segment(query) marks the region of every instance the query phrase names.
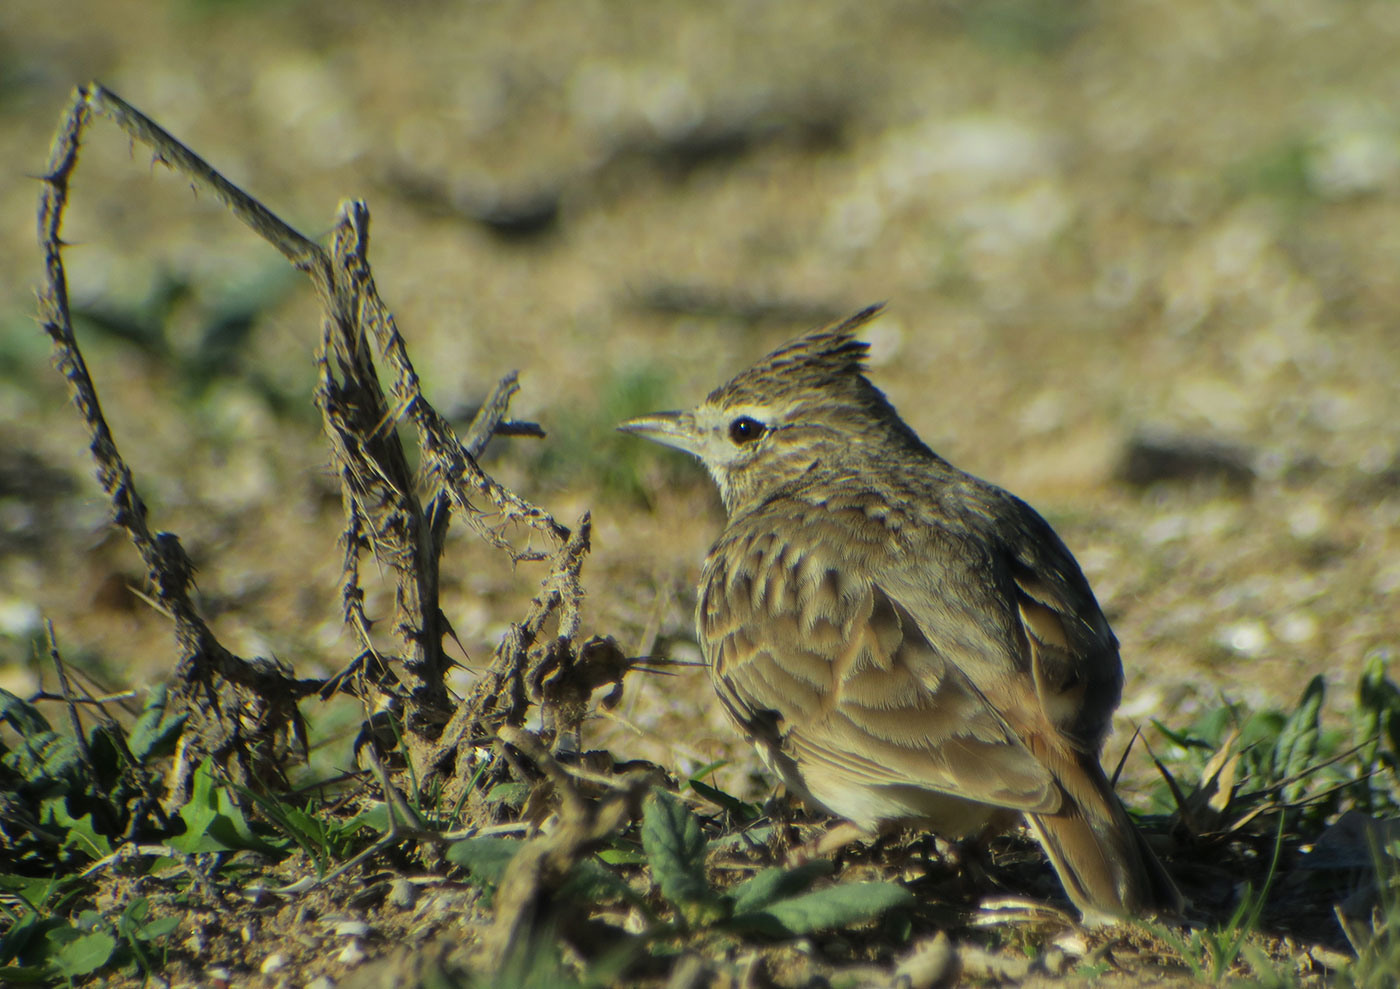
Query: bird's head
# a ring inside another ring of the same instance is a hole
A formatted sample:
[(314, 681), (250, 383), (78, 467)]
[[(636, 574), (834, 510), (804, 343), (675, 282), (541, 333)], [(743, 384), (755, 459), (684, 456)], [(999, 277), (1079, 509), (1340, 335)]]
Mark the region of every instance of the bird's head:
[(718, 485), (726, 509), (731, 516), (759, 502), (776, 489), (819, 466), (867, 465), (882, 452), (927, 450), (862, 371), (868, 345), (854, 338), (854, 331), (879, 313), (881, 306), (871, 306), (839, 324), (790, 341), (712, 392), (698, 407), (687, 411), (654, 413), (621, 423), (619, 429), (693, 454), (706, 466)]

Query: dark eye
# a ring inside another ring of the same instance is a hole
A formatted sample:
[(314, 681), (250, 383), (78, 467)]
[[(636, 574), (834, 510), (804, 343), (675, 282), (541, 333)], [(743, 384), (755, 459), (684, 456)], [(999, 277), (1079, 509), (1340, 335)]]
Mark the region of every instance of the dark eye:
[(729, 433), (731, 440), (736, 444), (742, 445), (758, 439), (766, 429), (762, 423), (749, 416), (741, 416), (733, 421), (730, 426)]

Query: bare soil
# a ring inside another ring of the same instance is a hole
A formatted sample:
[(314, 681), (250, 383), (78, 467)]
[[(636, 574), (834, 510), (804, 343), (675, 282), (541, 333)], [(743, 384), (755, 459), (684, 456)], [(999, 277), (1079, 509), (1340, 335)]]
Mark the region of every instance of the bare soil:
[[(40, 264), (30, 224), (49, 136), (74, 84), (97, 77), (312, 237), (326, 229), (341, 197), (365, 197), (374, 213), (374, 270), (437, 407), (467, 415), (506, 369), (522, 371), (515, 415), (542, 423), (549, 438), (495, 443), (489, 469), (563, 520), (594, 511), (586, 623), (634, 652), (697, 660), (690, 614), (698, 566), (723, 519), (700, 468), (614, 435), (623, 416), (686, 405), (787, 337), (876, 300), (890, 307), (870, 332), (875, 378), (922, 437), (954, 463), (1014, 490), (1050, 518), (1082, 563), (1121, 640), (1129, 682), (1110, 759), (1152, 718), (1178, 726), (1225, 699), (1287, 709), (1315, 673), (1326, 675), (1328, 723), (1344, 724), (1364, 657), (1400, 640), (1400, 59), (1400, 6), (1384, 1), (1259, 3), (961, 2), (655, 3), (560, 2), (383, 4), (79, 0), (63, 5), (18, 2), (0, 13), (0, 293), (0, 686), (25, 696), (52, 683), (31, 643), (45, 617), (68, 657), (100, 689), (139, 687), (162, 678), (174, 658), (167, 622), (139, 599), (140, 561), (109, 528), (80, 427), (31, 317)], [(79, 327), (106, 410), (159, 527), (178, 532), (199, 568), (200, 602), (220, 638), (241, 655), (275, 655), (306, 677), (332, 673), (354, 652), (336, 606), (340, 507), (311, 400), (316, 302), (271, 249), (101, 126), (86, 145), (66, 234)], [(631, 679), (623, 706), (589, 726), (587, 744), (683, 773), (721, 759), (724, 789), (761, 800), (766, 788), (697, 671)], [(537, 589), (541, 571), (511, 567), (459, 533), (444, 565), (444, 606), (462, 645), (460, 686)], [(238, 984), (306, 984), (334, 938), (308, 932), (332, 907), (209, 914), (209, 958), (287, 952), (286, 966)], [(410, 914), (379, 923), (369, 954), (470, 919), (473, 890), (450, 902), (437, 886)], [(316, 765), (346, 768), (353, 723), (320, 725)], [(1123, 776), (1130, 805), (1157, 784), (1140, 745)], [(1283, 932), (1267, 946), (1311, 979), (1325, 971)], [(806, 975), (774, 976), (783, 985), (833, 977), (818, 959)], [(1338, 944), (1322, 920), (1308, 938)]]

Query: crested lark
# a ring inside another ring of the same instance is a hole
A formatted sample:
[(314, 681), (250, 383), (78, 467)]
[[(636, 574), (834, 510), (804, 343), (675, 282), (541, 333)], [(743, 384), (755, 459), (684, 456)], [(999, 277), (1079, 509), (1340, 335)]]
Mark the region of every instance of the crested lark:
[(697, 610), (698, 635), (720, 700), (772, 770), (802, 799), (865, 830), (907, 821), (951, 837), (969, 835), (1012, 812), (1021, 813), (1047, 854), (1071, 900), (1090, 921), (1181, 909), (1180, 894), (1116, 798), (1097, 759), (1124, 683), (1116, 640), (1073, 556), (1038, 513), (1008, 492), (953, 467), (925, 446), (862, 372), (866, 348), (852, 333), (880, 310), (872, 306), (835, 327), (798, 338), (717, 389), (692, 411), (653, 414), (629, 421), (621, 429), (694, 454), (718, 483), (730, 521), (704, 564)]

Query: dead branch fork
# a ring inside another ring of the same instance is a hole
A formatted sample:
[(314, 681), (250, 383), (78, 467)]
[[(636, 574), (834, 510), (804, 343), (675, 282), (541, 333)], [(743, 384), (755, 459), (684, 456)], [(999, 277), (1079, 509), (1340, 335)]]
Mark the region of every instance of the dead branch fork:
[[(554, 696), (575, 698), (608, 681), (619, 682), (626, 663), (602, 639), (577, 650), (580, 569), (588, 549), (588, 515), (572, 531), (483, 472), (476, 460), (493, 434), (530, 432), (528, 425), (507, 422), (508, 404), (517, 387), (513, 373), (500, 380), (461, 440), (424, 397), (402, 336), (376, 289), (368, 258), (369, 209), (360, 201), (342, 202), (329, 250), (304, 237), (123, 100), (95, 83), (78, 88), (54, 138), (39, 208), (39, 236), (48, 275), (39, 300), (40, 317), (91, 437), (90, 447), (117, 525), (126, 530), (141, 556), (160, 603), (172, 615), (179, 652), (174, 695), (192, 714), (169, 790), (172, 801), (183, 801), (193, 766), (210, 757), (243, 783), (264, 776), (253, 756), (285, 729), (301, 730), (297, 701), (318, 690), (355, 686), (368, 703), (376, 693), (403, 706), (410, 759), (423, 770), (451, 775), (458, 748), (504, 724), (521, 724), (529, 704)], [(357, 634), (362, 652), (348, 668), (328, 683), (295, 679), (274, 661), (236, 657), (219, 643), (190, 598), (193, 567), (175, 534), (152, 532), (132, 475), (110, 432), (72, 328), (59, 233), (82, 134), (93, 115), (105, 117), (200, 190), (211, 193), (312, 280), (324, 308), (316, 397), (339, 478), (346, 519), (341, 595), (344, 618)], [(554, 545), (548, 575), (526, 621), (511, 627), (469, 701), (455, 708), (446, 686), (443, 637), (452, 630), (439, 608), (439, 567), (450, 517), (454, 513), (484, 539), (519, 560), (546, 558), (542, 552), (516, 549), (502, 533), (514, 524), (541, 533)], [(404, 655), (384, 658), (374, 646), (359, 576), (359, 560), (368, 549), (391, 574), (396, 588), (393, 627)], [(413, 426), (424, 466), (415, 477), (398, 431), (400, 422)], [(551, 726), (555, 737), (577, 725), (584, 713), (572, 704)], [(375, 372), (375, 355), (389, 371), (387, 392)], [(543, 636), (550, 618), (558, 619), (555, 637)]]

